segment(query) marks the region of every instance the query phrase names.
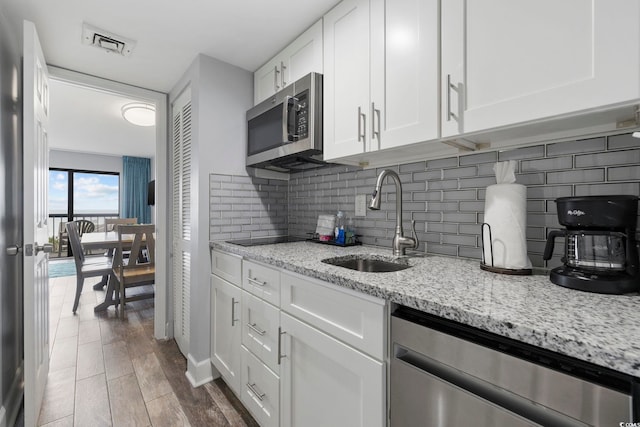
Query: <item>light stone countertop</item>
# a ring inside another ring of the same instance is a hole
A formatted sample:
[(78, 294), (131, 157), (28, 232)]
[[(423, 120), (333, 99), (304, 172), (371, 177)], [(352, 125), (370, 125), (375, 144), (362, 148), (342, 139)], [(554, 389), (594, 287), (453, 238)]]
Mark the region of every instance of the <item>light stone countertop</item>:
[(310, 242), (283, 243), (271, 245), (245, 247), (214, 240), (211, 247), (338, 285), (523, 342), (632, 375), (640, 378), (640, 295), (620, 296), (596, 294), (563, 288), (550, 282), (547, 275), (511, 276), (482, 271), (478, 261), (429, 255), (406, 258), (413, 267), (401, 271), (388, 273), (365, 273), (323, 263), (321, 259), (354, 254), (370, 254), (391, 256), (391, 249), (367, 246), (359, 246), (344, 248)]

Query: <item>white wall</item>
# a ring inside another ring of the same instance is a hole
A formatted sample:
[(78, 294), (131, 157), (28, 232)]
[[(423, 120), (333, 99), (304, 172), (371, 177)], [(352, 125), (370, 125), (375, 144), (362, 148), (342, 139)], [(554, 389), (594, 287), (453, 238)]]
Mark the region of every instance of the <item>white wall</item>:
[(122, 174), (122, 156), (114, 156), (64, 151), (52, 149), (50, 152), (50, 157), (49, 166), (52, 168), (76, 169), (105, 172), (116, 172)]
[(192, 176), (191, 279), (190, 336), (187, 375), (195, 386), (211, 378), (212, 372), (210, 361), (210, 269), (209, 246), (209, 177), (211, 173), (235, 175), (248, 175), (245, 167), (246, 147), (246, 112), (253, 104), (253, 77), (252, 73), (210, 57), (199, 55), (170, 93), (171, 104), (187, 86), (191, 85), (192, 103)]

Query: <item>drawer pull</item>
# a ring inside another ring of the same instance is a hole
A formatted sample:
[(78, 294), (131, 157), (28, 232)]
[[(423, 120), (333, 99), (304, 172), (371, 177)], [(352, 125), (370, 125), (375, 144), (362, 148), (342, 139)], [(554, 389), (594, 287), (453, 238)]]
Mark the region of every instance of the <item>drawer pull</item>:
[(240, 319), (235, 319), (235, 305), (239, 303), (239, 301), (236, 301), (235, 298), (232, 298), (231, 317), (231, 325), (232, 327), (236, 324), (234, 323)]
[(252, 383), (248, 383), (246, 384), (249, 389), (255, 396), (257, 398), (261, 401), (262, 401), (266, 394), (264, 393), (259, 393), (257, 390), (255, 383), (251, 384)]
[(277, 355), (278, 353), (277, 361), (279, 366), (281, 364), (281, 360), (287, 356), (281, 354), (282, 344), (282, 335), (286, 334), (286, 332), (283, 332), (279, 326), (278, 331), (278, 348)]
[(256, 323), (250, 324), (252, 323), (247, 323), (247, 327), (248, 327), (258, 334), (262, 336), (264, 336), (266, 332), (267, 331), (263, 330), (259, 329), (256, 325)]
[(250, 283), (255, 284), (260, 286), (264, 286), (268, 284), (267, 283), (266, 281), (260, 281), (254, 278), (248, 277), (247, 279)]

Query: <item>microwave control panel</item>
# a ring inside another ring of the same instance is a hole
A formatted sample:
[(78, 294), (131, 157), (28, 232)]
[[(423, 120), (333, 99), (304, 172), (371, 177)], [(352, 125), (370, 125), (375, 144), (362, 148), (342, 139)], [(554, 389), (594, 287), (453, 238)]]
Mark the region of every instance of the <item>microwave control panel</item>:
[(294, 111), (295, 120), (294, 129), (294, 141), (298, 140), (307, 139), (309, 130), (308, 127), (308, 116), (309, 112), (308, 103), (308, 91), (306, 91), (296, 95), (297, 103), (296, 107)]

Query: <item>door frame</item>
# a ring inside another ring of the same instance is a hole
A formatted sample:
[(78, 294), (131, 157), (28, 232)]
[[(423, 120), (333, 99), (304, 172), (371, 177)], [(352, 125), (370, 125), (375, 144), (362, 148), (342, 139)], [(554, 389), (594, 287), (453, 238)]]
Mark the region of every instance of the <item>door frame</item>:
[(156, 105), (156, 156), (155, 161), (156, 201), (156, 276), (154, 306), (154, 335), (156, 339), (165, 339), (173, 337), (173, 328), (168, 326), (172, 323), (172, 312), (169, 307), (171, 293), (169, 288), (168, 271), (167, 267), (170, 262), (168, 249), (171, 229), (168, 223), (168, 190), (169, 186), (168, 159), (168, 94), (105, 79), (53, 66), (48, 67), (51, 79), (100, 91), (147, 101)]

